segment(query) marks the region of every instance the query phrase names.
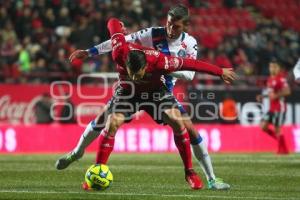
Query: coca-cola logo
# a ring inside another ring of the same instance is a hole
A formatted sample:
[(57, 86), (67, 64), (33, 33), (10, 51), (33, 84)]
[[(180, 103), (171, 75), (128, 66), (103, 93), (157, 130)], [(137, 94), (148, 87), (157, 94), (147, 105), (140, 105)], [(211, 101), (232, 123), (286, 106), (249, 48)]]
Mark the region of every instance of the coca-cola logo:
[[(5, 95), (0, 97), (0, 122), (7, 122), (13, 124), (33, 124), (36, 122), (35, 109), (36, 104), (41, 100), (42, 96), (40, 95), (34, 97), (28, 102), (18, 101), (13, 101), (11, 95)], [(82, 103), (75, 106), (75, 114), (77, 118), (84, 117), (95, 117), (99, 113), (100, 113), (103, 108), (105, 104), (98, 103), (94, 104), (86, 103)], [(58, 110), (58, 106), (52, 106), (54, 119), (59, 119), (59, 115), (57, 114)], [(58, 105), (63, 105), (62, 103)], [(58, 101), (53, 101), (56, 102)]]
[(35, 123), (36, 119), (35, 120), (34, 108), (36, 104), (41, 98), (41, 96), (37, 96), (33, 98), (30, 102), (12, 102), (11, 99), (10, 95), (5, 95), (0, 97), (0, 121), (6, 121), (10, 123), (19, 123), (30, 124)]

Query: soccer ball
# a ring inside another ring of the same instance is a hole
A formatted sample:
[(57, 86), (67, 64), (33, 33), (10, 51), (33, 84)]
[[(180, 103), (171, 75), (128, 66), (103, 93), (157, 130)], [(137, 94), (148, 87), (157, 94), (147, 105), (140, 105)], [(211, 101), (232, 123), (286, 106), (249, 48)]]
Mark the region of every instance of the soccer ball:
[(88, 189), (97, 190), (103, 190), (109, 187), (111, 184), (113, 180), (113, 176), (108, 166), (103, 164), (93, 164), (95, 165), (91, 165), (87, 170), (85, 176), (85, 180), (86, 184), (88, 187)]

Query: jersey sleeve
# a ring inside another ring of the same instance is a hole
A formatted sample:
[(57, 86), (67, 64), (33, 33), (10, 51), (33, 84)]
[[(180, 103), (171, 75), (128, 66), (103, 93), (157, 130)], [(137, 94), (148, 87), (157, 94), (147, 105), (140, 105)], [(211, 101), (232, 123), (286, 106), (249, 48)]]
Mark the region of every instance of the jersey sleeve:
[(152, 28), (146, 28), (139, 31), (133, 33), (127, 36), (129, 37), (127, 39), (126, 37), (126, 41), (134, 42), (146, 47), (153, 47), (152, 36)]
[(156, 67), (166, 73), (169, 73), (177, 71), (185, 71), (183, 70), (189, 71), (193, 71), (202, 72), (218, 76), (220, 76), (223, 74), (223, 70), (219, 67), (215, 65), (205, 62), (198, 60), (191, 59), (185, 58), (180, 58), (172, 56), (164, 56), (160, 55), (160, 57)]
[[(141, 30), (125, 36), (126, 43), (127, 42), (138, 43), (144, 46), (148, 47), (152, 47), (152, 28), (148, 28)], [(89, 56), (94, 56), (103, 54), (108, 53), (112, 51), (112, 47), (111, 40), (107, 40), (93, 47), (86, 50), (89, 54)]]
[(122, 31), (120, 22), (119, 20), (115, 18), (111, 18), (108, 22), (107, 26), (110, 34), (111, 39), (112, 51), (112, 59), (120, 65), (124, 65), (125, 61), (125, 59), (129, 50), (129, 48), (125, 40), (125, 37)]
[[(188, 35), (187, 46), (186, 57), (189, 58), (193, 59), (197, 59), (197, 55), (198, 47), (196, 39), (193, 37)], [(170, 75), (176, 78), (190, 81), (193, 80), (195, 73), (194, 71), (179, 71), (171, 73), (170, 74)]]
[(198, 46), (197, 42), (195, 38), (191, 36), (189, 36), (189, 39), (187, 43), (188, 43), (187, 46), (187, 58), (196, 59), (197, 59), (198, 51)]

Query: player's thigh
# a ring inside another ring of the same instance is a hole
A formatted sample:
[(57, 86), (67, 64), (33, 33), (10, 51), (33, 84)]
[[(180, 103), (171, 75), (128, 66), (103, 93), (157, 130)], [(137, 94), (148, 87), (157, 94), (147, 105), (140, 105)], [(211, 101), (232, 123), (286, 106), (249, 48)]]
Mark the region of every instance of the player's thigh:
[(183, 122), (185, 127), (187, 130), (189, 134), (190, 138), (196, 138), (194, 139), (198, 138), (199, 134), (195, 127), (194, 126), (190, 118), (184, 114), (182, 114), (183, 118)]
[(275, 114), (274, 112), (273, 123), (274, 127), (279, 129), (280, 131), (280, 127), (284, 124), (285, 120), (285, 116), (286, 112), (276, 112)]
[(273, 113), (269, 112), (265, 114), (264, 115), (260, 123), (260, 127), (264, 130), (266, 130), (268, 127), (269, 123), (272, 123), (273, 115)]
[(178, 108), (172, 108), (164, 110), (163, 115), (162, 113), (162, 118), (164, 122), (165, 123), (171, 126), (175, 134), (176, 133), (180, 133), (184, 127), (183, 119), (181, 114)]
[(118, 129), (125, 121), (125, 115), (122, 113), (112, 113), (110, 114), (109, 114), (105, 125), (105, 129), (106, 129), (110, 137), (111, 136), (115, 136), (116, 133)]
[(96, 127), (99, 128), (103, 128), (105, 125), (106, 120), (107, 122), (107, 118), (110, 113), (108, 111), (108, 105), (107, 105), (103, 108), (102, 112), (98, 114), (94, 121), (95, 121)]

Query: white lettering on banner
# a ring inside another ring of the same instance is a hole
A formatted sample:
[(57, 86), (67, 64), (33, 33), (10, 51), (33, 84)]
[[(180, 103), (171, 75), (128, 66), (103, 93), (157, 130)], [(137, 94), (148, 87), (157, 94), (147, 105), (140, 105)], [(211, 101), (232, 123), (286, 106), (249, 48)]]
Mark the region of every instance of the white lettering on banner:
[(137, 129), (135, 128), (131, 128), (127, 130), (126, 138), (127, 144), (127, 150), (131, 152), (136, 152), (138, 150), (137, 141), (137, 137), (138, 137), (137, 133)]
[(5, 131), (1, 131), (0, 129), (0, 150), (5, 150), (9, 152), (14, 152), (16, 150), (17, 146), (17, 142), (16, 133), (14, 129), (10, 128)]
[(171, 151), (177, 151), (177, 149), (176, 145), (174, 141), (174, 136), (172, 132), (171, 134), (173, 135), (169, 138), (170, 150)]
[(207, 147), (210, 147), (210, 149), (216, 152), (220, 150), (221, 146), (221, 134), (220, 130), (215, 128), (210, 131), (210, 135), (206, 129), (199, 129), (198, 132), (201, 136), (203, 139), (203, 141)]
[[(123, 151), (132, 152), (172, 152), (177, 150), (173, 137), (173, 133), (169, 129), (165, 128), (156, 128), (152, 129), (146, 128), (130, 128), (128, 129), (120, 128), (117, 133), (115, 142), (114, 151), (119, 152), (125, 152)], [(219, 129), (215, 128), (209, 132), (205, 129), (199, 129), (198, 131), (200, 135), (201, 135), (206, 146), (208, 146), (211, 150), (215, 152), (220, 151), (222, 145), (221, 138), (221, 133)]]
[(11, 129), (6, 130), (5, 137), (5, 143), (6, 149), (8, 152), (12, 152), (16, 150), (17, 144), (16, 138), (16, 134), (15, 130), (10, 128)]
[(221, 146), (221, 134), (219, 130), (220, 129), (212, 129), (211, 132), (210, 137), (211, 135), (211, 141), (210, 146), (213, 151), (215, 151), (215, 152), (220, 150)]
[(114, 151), (119, 152), (124, 152), (126, 150), (125, 141), (125, 134), (124, 129), (120, 128), (117, 133), (116, 135), (114, 147)]
[[(262, 111), (263, 109), (261, 104), (259, 103), (251, 102), (247, 102), (249, 103), (244, 104), (241, 109), (239, 118), (242, 125), (248, 125), (259, 124), (260, 121), (263, 113)], [(248, 115), (252, 115), (251, 117)]]
[(142, 127), (139, 131), (139, 150), (143, 152), (147, 152), (151, 151), (151, 141), (150, 139), (151, 135), (149, 129), (143, 128)]
[(5, 119), (12, 123), (20, 123), (23, 119), (23, 123), (27, 124), (31, 124), (35, 122), (34, 107), (39, 100), (40, 100), (41, 96), (37, 96), (27, 103), (23, 102), (11, 102), (11, 98), (9, 95), (5, 95), (0, 98), (0, 119)]
[(168, 137), (169, 139), (168, 130), (166, 129), (154, 129), (153, 133), (152, 134), (152, 139), (153, 151), (168, 151), (169, 143)]
[(295, 152), (300, 152), (300, 128), (296, 129), (294, 129), (293, 132), (295, 144)]
[(3, 147), (3, 134), (1, 130), (0, 131), (0, 151)]
[(207, 146), (208, 146), (209, 142), (209, 139), (208, 134), (206, 129), (199, 129), (198, 132)]

